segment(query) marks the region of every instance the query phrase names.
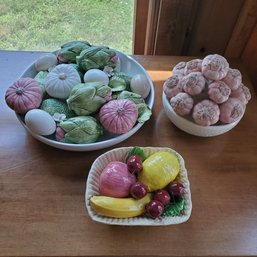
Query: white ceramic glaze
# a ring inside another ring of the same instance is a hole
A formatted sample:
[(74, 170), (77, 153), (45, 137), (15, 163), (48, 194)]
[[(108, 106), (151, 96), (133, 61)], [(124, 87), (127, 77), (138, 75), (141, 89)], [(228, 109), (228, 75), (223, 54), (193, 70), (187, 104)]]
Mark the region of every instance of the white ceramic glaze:
[[(72, 144), (59, 142), (49, 138), (42, 136), (40, 136), (34, 133), (25, 125), (23, 117), (17, 114), (15, 114), (23, 126), (33, 137), (42, 142), (53, 147), (65, 150), (74, 151), (90, 151), (102, 149), (115, 145), (127, 139), (137, 132), (143, 125), (145, 123), (138, 123), (128, 132), (124, 134), (118, 135), (111, 134), (107, 133), (103, 136), (97, 142), (88, 144)], [(154, 87), (152, 82), (148, 74), (144, 68), (136, 60), (129, 56), (121, 52), (115, 50), (120, 58), (121, 71), (127, 73), (132, 76), (136, 74), (143, 74), (146, 78), (151, 88), (149, 96), (145, 100), (150, 109), (152, 109), (154, 102)], [(25, 70), (21, 77), (34, 77), (37, 72), (35, 68), (35, 63), (33, 63)]]
[(154, 153), (161, 151), (165, 151), (170, 152), (176, 154), (179, 160), (181, 168), (178, 177), (179, 181), (183, 183), (186, 191), (185, 198), (185, 204), (183, 213), (177, 216), (171, 217), (166, 217), (159, 219), (153, 219), (145, 217), (121, 218), (115, 218), (105, 217), (97, 214), (91, 207), (89, 203), (89, 198), (95, 195), (99, 195), (99, 189), (98, 184), (100, 175), (102, 171), (107, 164), (112, 161), (125, 161), (126, 156), (129, 150), (130, 150), (134, 147), (124, 147), (111, 150), (103, 154), (96, 159), (92, 165), (90, 170), (88, 176), (86, 184), (85, 201), (87, 210), (90, 217), (95, 221), (102, 223), (113, 225), (141, 226), (159, 226), (179, 224), (187, 221), (191, 215), (192, 207), (191, 197), (190, 186), (184, 160), (181, 155), (172, 149), (163, 147), (141, 147), (146, 155), (147, 157)]
[(244, 114), (236, 121), (232, 123), (228, 124), (224, 124), (207, 126), (201, 126), (183, 117), (176, 114), (173, 109), (169, 102), (169, 101), (164, 92), (163, 91), (162, 97), (163, 107), (165, 112), (167, 116), (175, 126), (188, 133), (197, 136), (204, 137), (208, 137), (217, 136), (225, 133), (229, 131), (237, 125), (243, 116)]

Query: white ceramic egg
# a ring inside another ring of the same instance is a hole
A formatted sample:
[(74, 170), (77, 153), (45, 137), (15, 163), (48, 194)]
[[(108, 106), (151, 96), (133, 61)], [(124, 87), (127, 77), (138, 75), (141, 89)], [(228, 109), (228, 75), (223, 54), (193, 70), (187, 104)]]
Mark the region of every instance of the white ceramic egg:
[(57, 56), (55, 54), (51, 53), (48, 53), (38, 58), (35, 63), (35, 69), (38, 71), (45, 71), (56, 65), (57, 65), (58, 61), (57, 60)]
[(103, 82), (105, 86), (109, 84), (109, 78), (107, 74), (101, 70), (97, 69), (91, 69), (87, 71), (84, 75), (84, 80), (85, 84), (87, 82)]
[(33, 109), (29, 111), (28, 111), (25, 116), (25, 123), (28, 128), (34, 133), (40, 135), (50, 135), (54, 133), (56, 129), (56, 124), (52, 116), (48, 113), (47, 112), (40, 109)]
[(150, 86), (149, 82), (148, 82), (146, 77), (142, 74), (137, 74), (132, 77), (130, 85), (131, 91), (138, 94), (142, 96), (142, 98), (146, 98), (149, 95), (150, 91)]

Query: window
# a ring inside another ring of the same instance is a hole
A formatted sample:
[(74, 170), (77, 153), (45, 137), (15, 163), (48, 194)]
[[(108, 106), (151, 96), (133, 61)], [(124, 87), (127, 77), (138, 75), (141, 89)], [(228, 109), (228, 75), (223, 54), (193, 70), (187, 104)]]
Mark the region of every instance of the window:
[(60, 0), (28, 0), (24, 1), (16, 0), (0, 0), (0, 49), (9, 50), (29, 50), (52, 51), (57, 49), (65, 42), (76, 40), (86, 40), (92, 44), (99, 44), (108, 46), (126, 53), (131, 54), (133, 47), (134, 6), (134, 0), (78, 0), (74, 1)]

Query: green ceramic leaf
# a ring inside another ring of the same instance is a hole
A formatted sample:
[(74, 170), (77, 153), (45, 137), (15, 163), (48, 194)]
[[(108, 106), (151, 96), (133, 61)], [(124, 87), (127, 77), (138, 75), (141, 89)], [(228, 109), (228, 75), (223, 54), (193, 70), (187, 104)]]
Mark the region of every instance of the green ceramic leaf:
[(137, 121), (140, 123), (142, 123), (150, 119), (150, 118), (152, 114), (152, 112), (150, 108), (144, 103), (139, 103), (141, 104), (137, 104), (138, 110), (138, 117)]
[(166, 206), (165, 207), (164, 211), (162, 215), (164, 217), (176, 216), (180, 214), (180, 213), (184, 208), (184, 204), (185, 202), (184, 197), (182, 197), (178, 199), (175, 203), (171, 203)]

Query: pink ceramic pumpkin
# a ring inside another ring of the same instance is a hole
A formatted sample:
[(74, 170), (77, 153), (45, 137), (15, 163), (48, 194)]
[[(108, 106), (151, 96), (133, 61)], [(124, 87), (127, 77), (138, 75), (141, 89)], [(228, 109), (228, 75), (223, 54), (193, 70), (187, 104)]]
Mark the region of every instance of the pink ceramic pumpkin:
[(231, 92), (231, 90), (230, 88), (225, 82), (221, 81), (216, 81), (212, 83), (208, 86), (208, 92), (209, 98), (215, 102), (215, 103), (220, 104), (228, 100), (229, 96)]
[(171, 98), (170, 103), (173, 108), (174, 111), (178, 114), (182, 116), (186, 115), (190, 113), (193, 107), (194, 102), (192, 97), (189, 94), (185, 93), (178, 93), (177, 95)]
[(101, 107), (99, 114), (100, 123), (101, 123), (104, 128), (108, 131), (112, 133), (118, 134), (122, 134), (127, 132), (131, 130), (135, 124), (137, 120), (138, 116), (138, 109), (135, 103), (130, 100), (124, 99), (120, 99), (118, 100), (114, 100), (110, 101)]
[(239, 99), (233, 98), (229, 98), (226, 102), (220, 105), (220, 121), (224, 122), (225, 123), (230, 123), (234, 122), (240, 118), (243, 114), (245, 110), (245, 106)]
[(219, 120), (220, 110), (218, 105), (212, 101), (210, 100), (203, 100), (195, 105), (194, 107), (192, 116), (196, 124), (204, 126), (209, 126), (214, 124)]
[(15, 82), (12, 86), (10, 86), (6, 92), (5, 97), (6, 102), (8, 106), (16, 112), (20, 114), (24, 114), (28, 111), (32, 109), (38, 108), (40, 106), (42, 99), (43, 93), (37, 81), (31, 78), (27, 77), (25, 78), (21, 78)]

